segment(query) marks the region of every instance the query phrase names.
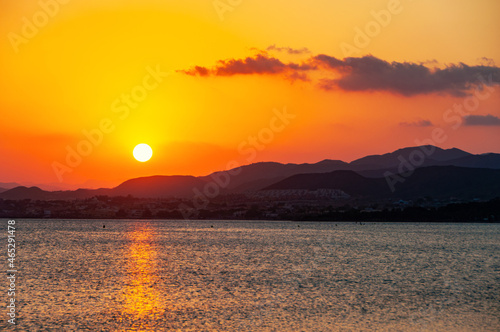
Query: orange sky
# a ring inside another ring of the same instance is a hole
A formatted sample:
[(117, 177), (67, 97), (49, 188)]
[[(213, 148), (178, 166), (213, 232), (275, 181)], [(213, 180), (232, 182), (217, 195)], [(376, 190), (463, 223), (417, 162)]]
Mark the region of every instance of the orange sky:
[[(328, 158), (350, 161), (368, 154), (384, 153), (431, 138), (436, 130), (443, 130), (446, 138), (433, 143), (444, 148), (457, 147), (473, 153), (500, 152), (500, 128), (495, 119), (500, 117), (500, 85), (496, 84), (475, 91), (479, 76), (499, 80), (500, 46), (500, 3), (494, 0), (308, 1), (254, 1), (82, 0), (19, 0), (0, 3), (0, 111), (0, 182), (16, 182), (26, 184), (49, 184), (62, 187), (114, 185), (129, 178), (158, 174), (185, 174), (202, 175), (225, 168), (230, 161), (245, 164), (258, 161), (315, 162)], [(150, 162), (140, 163), (132, 158), (133, 146), (147, 142), (155, 152)], [(68, 161), (68, 148), (85, 153)], [(460, 116), (452, 107), (465, 104), (471, 111), (463, 110)], [(273, 118), (286, 111), (290, 116), (282, 122)], [(482, 93), (478, 103), (474, 105), (474, 91)], [(468, 115), (477, 116), (476, 122), (465, 120)], [(251, 148), (254, 135), (259, 146)], [(90, 140), (83, 131), (94, 134)]]

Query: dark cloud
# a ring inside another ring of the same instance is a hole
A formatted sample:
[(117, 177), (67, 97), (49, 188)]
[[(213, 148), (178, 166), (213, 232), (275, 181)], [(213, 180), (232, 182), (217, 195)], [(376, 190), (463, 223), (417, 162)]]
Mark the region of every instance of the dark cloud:
[(310, 51), (309, 49), (304, 47), (300, 49), (294, 49), (290, 47), (278, 47), (275, 45), (271, 45), (265, 50), (270, 51), (286, 52), (289, 54), (301, 54), (310, 53)]
[[(462, 63), (450, 65), (444, 68), (428, 68), (425, 63), (395, 62), (388, 62), (372, 56), (356, 57), (351, 57), (341, 60), (325, 54), (316, 55), (301, 63), (285, 63), (275, 57), (270, 56), (265, 52), (243, 59), (233, 59), (218, 61), (214, 67), (210, 68), (197, 66), (180, 72), (190, 75), (203, 76), (223, 76), (259, 74), (267, 74), (272, 75), (285, 73), (287, 78), (300, 79), (306, 81), (310, 80), (305, 72), (319, 69), (335, 78), (320, 78), (318, 82), (319, 87), (326, 90), (363, 91), (386, 91), (407, 96), (436, 93), (462, 97), (469, 95), (472, 89), (483, 84), (494, 85), (500, 84), (500, 68), (486, 65), (470, 66)], [(281, 49), (272, 45), (272, 49)]]
[(338, 59), (324, 54), (320, 54), (312, 58), (316, 61), (331, 68), (337, 69), (346, 67), (347, 63), (347, 61)]
[(183, 70), (177, 71), (188, 75), (197, 76), (195, 75), (202, 76), (207, 76), (211, 73), (210, 72), (206, 67), (196, 66), (188, 70)]
[(400, 126), (407, 127), (428, 127), (433, 125), (431, 121), (427, 120), (418, 120), (420, 121), (408, 122), (402, 122), (401, 121)]
[(300, 73), (296, 71), (295, 71), (285, 77), (292, 82), (298, 80), (306, 82), (310, 82), (312, 80), (304, 73)]
[(500, 80), (500, 68), (488, 66), (469, 66), (462, 63), (455, 65), (451, 65), (443, 69), (436, 69), (432, 70), (422, 64), (403, 62), (394, 62), (390, 63), (372, 56), (368, 56), (357, 58), (348, 58), (341, 60), (325, 55), (318, 55), (313, 58), (318, 64), (340, 73), (340, 77), (335, 79), (323, 79), (320, 83), (320, 87), (326, 90), (337, 88), (347, 91), (389, 91), (407, 96), (434, 93), (444, 93), (456, 96), (465, 96), (469, 90), (480, 83), (479, 77), (486, 81), (491, 81), (496, 85)]
[(244, 59), (239, 59), (237, 60), (233, 59), (225, 61), (219, 61), (215, 69), (215, 75), (220, 76), (229, 76), (237, 74), (274, 74), (283, 72), (287, 66), (277, 58), (269, 57), (260, 54), (253, 57), (248, 57)]
[(471, 115), (464, 117), (464, 124), (467, 126), (500, 126), (500, 118), (489, 114), (487, 115)]
[[(189, 75), (207, 76), (209, 75), (220, 76), (230, 76), (240, 74), (277, 74), (287, 72), (298, 72), (312, 70), (317, 68), (312, 64), (300, 64), (292, 63), (286, 64), (277, 58), (271, 57), (265, 54), (258, 54), (253, 57), (248, 57), (244, 59), (231, 59), (218, 61), (216, 67), (210, 68), (196, 66), (188, 70), (179, 71)], [(304, 77), (304, 75), (296, 75), (296, 77)]]

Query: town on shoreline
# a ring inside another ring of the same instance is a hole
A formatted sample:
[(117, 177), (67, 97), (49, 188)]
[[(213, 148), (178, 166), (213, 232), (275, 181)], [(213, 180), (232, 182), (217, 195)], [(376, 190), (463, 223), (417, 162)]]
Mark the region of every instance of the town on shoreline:
[(209, 219), (232, 220), (285, 220), (308, 221), (403, 221), (426, 222), (500, 222), (500, 198), (484, 201), (463, 201), (456, 199), (438, 200), (427, 197), (407, 201), (403, 200), (393, 201), (389, 200), (365, 201), (358, 199), (335, 199), (337, 200), (303, 198), (273, 199), (266, 197), (239, 194), (237, 195), (222, 195), (201, 208), (196, 208), (190, 200), (178, 198), (160, 199), (137, 198), (129, 195), (124, 197), (97, 196), (87, 199), (65, 200), (10, 200), (0, 199), (0, 218), (39, 218), (62, 219), (149, 219), (200, 220)]

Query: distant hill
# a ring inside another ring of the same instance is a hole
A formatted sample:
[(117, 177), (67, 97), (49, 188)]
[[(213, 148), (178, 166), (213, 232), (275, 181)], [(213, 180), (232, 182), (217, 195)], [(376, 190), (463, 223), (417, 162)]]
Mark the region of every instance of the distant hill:
[(193, 188), (197, 187), (201, 188), (206, 182), (193, 176), (152, 176), (150, 177), (145, 177), (128, 180), (116, 187), (111, 189), (80, 189), (73, 191), (45, 191), (37, 187), (31, 187), (29, 188), (21, 186), (0, 193), (0, 198), (18, 200), (22, 199), (45, 200), (59, 200), (82, 199), (88, 198), (99, 195), (116, 196), (125, 196), (130, 195), (140, 198), (158, 198), (181, 197), (189, 197), (193, 196)]
[(304, 189), (308, 190), (325, 189), (339, 189), (354, 197), (377, 198), (384, 197), (410, 199), (428, 196), (436, 198), (446, 198), (453, 197), (469, 199), (478, 198), (488, 199), (500, 196), (500, 170), (467, 168), (451, 166), (432, 166), (417, 169), (412, 175), (406, 178), (402, 177), (404, 181), (395, 185), (396, 191), (392, 193), (385, 178), (370, 178), (362, 176), (352, 171), (337, 171), (320, 174), (302, 174), (293, 176), (265, 188), (262, 190)]
[[(480, 155), (473, 155), (458, 149), (443, 150), (435, 147), (435, 152), (428, 157), (427, 156), (421, 165), (412, 165), (416, 168), (434, 166), (453, 166), (475, 168), (479, 168), (500, 169), (500, 154), (496, 154), (492, 153)], [(394, 160), (394, 153), (390, 154), (384, 155), (385, 165), (391, 166), (386, 168), (372, 168), (366, 169), (366, 164), (357, 164), (353, 167), (351, 169), (356, 171), (363, 176), (375, 178), (377, 177), (381, 177), (388, 171), (395, 173), (399, 172), (398, 168), (401, 161), (397, 159), (400, 155), (406, 161), (410, 161), (410, 154), (416, 149), (422, 151), (422, 148), (432, 149), (432, 146), (426, 146), (422, 147), (409, 148), (397, 150), (403, 152), (397, 155), (396, 160)], [(355, 161), (350, 164), (357, 163)], [(458, 156), (458, 158), (453, 158)]]
[[(426, 145), (426, 146), (403, 148), (387, 154), (367, 156), (353, 161), (350, 164), (352, 170), (364, 170), (387, 169), (396, 168), (401, 163), (401, 159), (407, 160), (417, 160), (419, 167), (429, 166), (461, 158), (475, 156), (471, 154), (455, 148), (445, 150), (431, 145)], [(421, 165), (420, 163), (420, 156), (425, 156)], [(500, 163), (498, 165), (500, 169)]]
[(395, 195), (399, 197), (408, 198), (413, 198), (419, 196), (444, 197), (454, 197), (466, 199), (480, 198), (483, 199), (491, 199), (496, 197), (500, 197), (500, 170), (494, 169), (484, 169), (449, 166), (433, 166), (418, 169), (402, 183), (397, 185)]
[(401, 160), (415, 160), (415, 156), (424, 156), (423, 162), (415, 167), (442, 166), (453, 166), (500, 169), (500, 154), (474, 155), (456, 148), (444, 149), (429, 145), (424, 146), (403, 148), (387, 154), (367, 156), (348, 163), (338, 160), (325, 160), (312, 164), (284, 164), (273, 162), (262, 162), (243, 166), (233, 170), (214, 173), (201, 179), (211, 181), (212, 177), (224, 173), (229, 174), (234, 171), (240, 171), (238, 175), (230, 176), (230, 182), (225, 191), (236, 193), (261, 189), (293, 175), (311, 173), (323, 173), (341, 170), (349, 170), (354, 171), (364, 176), (372, 178), (382, 177), (387, 170), (397, 174)]
[(278, 190), (301, 189), (309, 190), (326, 189), (339, 189), (352, 196), (372, 196), (377, 195), (386, 196), (391, 192), (385, 180), (386, 179), (373, 179), (362, 176), (353, 171), (334, 171), (334, 172), (314, 174), (297, 174), (276, 183), (263, 189), (264, 190)]
[(489, 154), (477, 155), (471, 155), (451, 160), (445, 161), (440, 162), (440, 165), (450, 165), (462, 167), (481, 168), (500, 169), (500, 154), (488, 153)]
[(15, 200), (29, 199), (38, 200), (42, 200), (57, 199), (59, 193), (55, 192), (48, 192), (41, 189), (37, 187), (28, 187), (20, 186), (0, 193), (0, 198)]
[[(349, 164), (339, 160), (325, 160), (312, 164), (307, 163), (301, 164), (283, 164), (275, 162), (261, 162), (243, 166), (227, 171), (216, 172), (202, 178), (205, 182), (213, 181), (214, 176), (224, 178), (224, 175), (229, 176), (230, 181), (226, 188), (226, 192), (243, 192), (249, 190), (257, 190), (285, 178), (296, 174), (305, 173), (317, 173), (330, 172), (334, 170), (338, 170), (349, 169)], [(237, 172), (237, 175), (229, 175)]]

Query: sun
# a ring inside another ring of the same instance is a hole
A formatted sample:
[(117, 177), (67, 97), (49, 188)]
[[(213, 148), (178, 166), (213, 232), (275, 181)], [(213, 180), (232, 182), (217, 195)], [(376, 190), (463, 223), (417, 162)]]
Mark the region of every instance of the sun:
[(136, 145), (133, 151), (133, 154), (134, 158), (140, 162), (145, 162), (149, 160), (152, 156), (153, 152), (152, 148), (148, 145), (143, 143)]

